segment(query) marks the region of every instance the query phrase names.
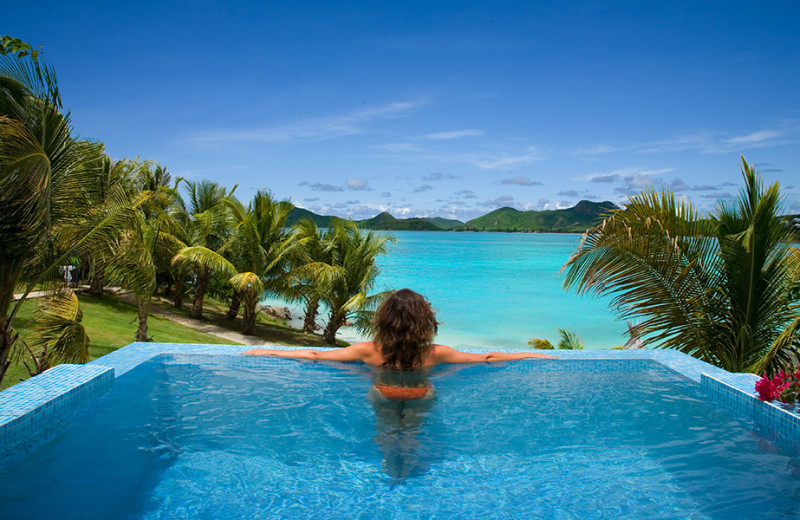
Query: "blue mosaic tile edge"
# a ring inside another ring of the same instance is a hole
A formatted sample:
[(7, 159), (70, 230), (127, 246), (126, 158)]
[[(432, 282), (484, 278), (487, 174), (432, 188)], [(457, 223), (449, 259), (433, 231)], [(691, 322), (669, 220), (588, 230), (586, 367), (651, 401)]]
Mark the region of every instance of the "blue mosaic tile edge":
[(795, 456), (800, 456), (800, 413), (783, 408), (780, 404), (773, 402), (764, 402), (757, 398), (754, 388), (755, 383), (759, 378), (752, 374), (728, 374), (732, 377), (725, 381), (704, 374), (701, 383), (701, 390), (708, 402), (739, 421), (749, 424), (760, 434)]
[(73, 415), (85, 408), (97, 399), (106, 395), (112, 388), (115, 377), (113, 368), (100, 365), (83, 365), (61, 364), (41, 374), (0, 392), (0, 460), (7, 462), (27, 450), (32, 445), (39, 445), (58, 433)]

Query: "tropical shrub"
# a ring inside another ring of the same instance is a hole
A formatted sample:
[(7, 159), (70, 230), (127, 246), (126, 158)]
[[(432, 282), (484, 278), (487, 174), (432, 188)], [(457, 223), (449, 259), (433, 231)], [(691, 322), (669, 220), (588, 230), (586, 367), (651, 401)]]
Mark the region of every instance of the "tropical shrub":
[(791, 246), (789, 231), (781, 221), (781, 199), (777, 182), (765, 188), (759, 174), (742, 157), (742, 173), (745, 186), (736, 199), (719, 203), (712, 215), (702, 216), (688, 202), (680, 201), (668, 190), (645, 190), (584, 235), (582, 242), (563, 268), (566, 272), (564, 286), (582, 292), (613, 295), (612, 304), (625, 318), (639, 318), (642, 335), (654, 346), (677, 349), (727, 370), (774, 373), (797, 359), (800, 316), (797, 293), (791, 290), (800, 270), (800, 252)]
[[(4, 36), (0, 50), (0, 208), (0, 231), (4, 251), (0, 258), (0, 381), (4, 376), (10, 363), (9, 355), (18, 336), (11, 325), (23, 301), (34, 288), (54, 277), (59, 265), (74, 257), (84, 257), (97, 250), (97, 245), (113, 241), (117, 231), (133, 215), (126, 198), (116, 189), (109, 193), (105, 204), (100, 208), (90, 205), (96, 185), (93, 169), (102, 155), (103, 144), (78, 139), (74, 136), (69, 114), (64, 112), (54, 70), (38, 58), (38, 53), (30, 51), (30, 46)], [(12, 303), (14, 292), (24, 282), (23, 296)], [(84, 347), (79, 341), (73, 344), (78, 351)]]

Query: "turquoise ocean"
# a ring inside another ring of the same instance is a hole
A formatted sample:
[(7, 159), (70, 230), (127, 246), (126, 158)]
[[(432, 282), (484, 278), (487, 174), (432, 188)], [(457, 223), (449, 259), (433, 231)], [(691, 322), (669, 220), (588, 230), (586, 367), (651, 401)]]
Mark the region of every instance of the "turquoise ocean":
[[(376, 292), (390, 289), (409, 288), (425, 295), (436, 310), (440, 326), (437, 342), (460, 348), (480, 348), (501, 349), (524, 348), (528, 340), (535, 337), (547, 339), (555, 345), (559, 339), (558, 328), (570, 329), (580, 335), (588, 348), (609, 348), (625, 343), (627, 327), (608, 306), (609, 299), (577, 294), (562, 288), (563, 276), (558, 273), (580, 241), (580, 234), (554, 234), (439, 232), (391, 231), (397, 242), (388, 246), (388, 254), (379, 258), (380, 273), (375, 288)], [(352, 341), (358, 339), (356, 332), (347, 328), (341, 330), (338, 337)], [(301, 311), (289, 305), (296, 317)]]

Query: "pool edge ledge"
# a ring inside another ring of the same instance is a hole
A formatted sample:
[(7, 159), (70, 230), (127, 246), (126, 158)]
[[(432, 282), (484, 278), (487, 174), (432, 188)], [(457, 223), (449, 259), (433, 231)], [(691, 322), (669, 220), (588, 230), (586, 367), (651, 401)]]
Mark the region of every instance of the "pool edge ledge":
[(62, 426), (76, 414), (110, 392), (114, 384), (115, 376), (115, 368), (98, 364), (62, 364), (48, 370), (41, 374), (10, 387), (0, 393), (0, 460), (5, 462), (22, 452), (33, 443), (38, 446), (43, 439), (47, 439), (62, 430)]
[(764, 436), (792, 454), (796, 456), (800, 455), (800, 414), (783, 408), (776, 403), (761, 401), (755, 394), (755, 382), (760, 378), (752, 374), (730, 374), (736, 377), (727, 381), (704, 373), (701, 378), (701, 391), (708, 402), (735, 419), (754, 425)]

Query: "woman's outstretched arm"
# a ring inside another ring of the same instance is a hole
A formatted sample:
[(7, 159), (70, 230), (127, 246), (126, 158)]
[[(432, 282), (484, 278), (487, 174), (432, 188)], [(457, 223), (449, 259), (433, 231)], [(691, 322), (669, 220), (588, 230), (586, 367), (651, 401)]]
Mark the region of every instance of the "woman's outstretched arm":
[(488, 362), (507, 361), (533, 358), (550, 359), (556, 359), (559, 357), (535, 352), (501, 352), (479, 353), (471, 353), (459, 351), (443, 345), (435, 345), (434, 355), (438, 363), (467, 363)]
[(243, 352), (242, 355), (261, 356), (270, 356), (286, 358), (337, 361), (363, 361), (369, 363), (374, 355), (374, 349), (371, 348), (372, 343), (357, 343), (347, 347), (325, 350), (302, 349), (300, 350), (284, 350), (256, 348)]

